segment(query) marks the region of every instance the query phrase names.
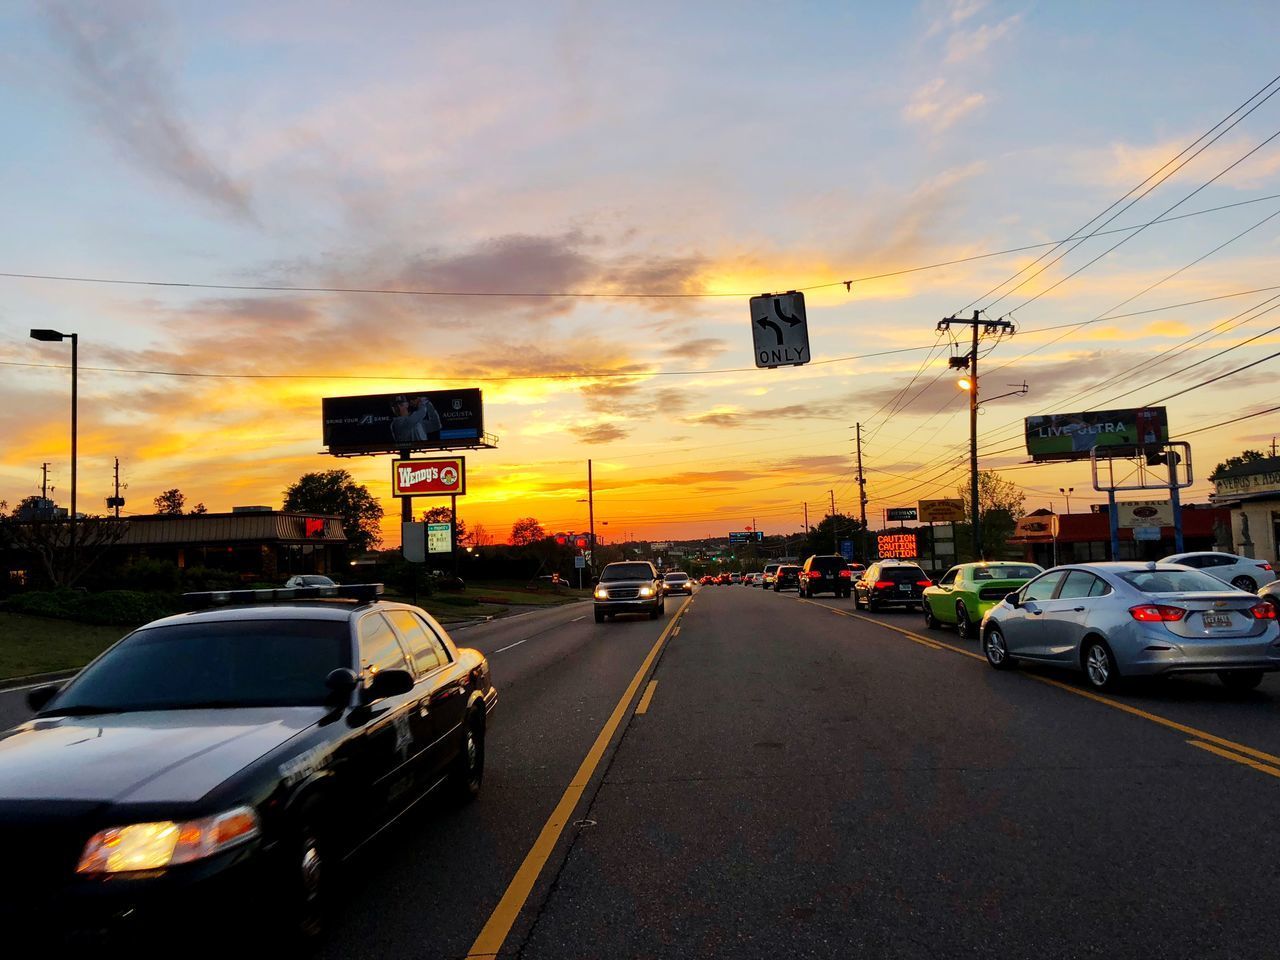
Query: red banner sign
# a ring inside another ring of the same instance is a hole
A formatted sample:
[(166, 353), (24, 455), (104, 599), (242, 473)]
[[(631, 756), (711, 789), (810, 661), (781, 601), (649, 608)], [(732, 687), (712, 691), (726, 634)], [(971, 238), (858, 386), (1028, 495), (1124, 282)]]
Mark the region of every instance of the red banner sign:
[(398, 459), (393, 461), (393, 495), (400, 497), (464, 495), (466, 491), (465, 457), (443, 458), (416, 459), (406, 460)]
[(308, 517), (304, 518), (305, 538), (322, 538), (325, 533), (325, 519)]

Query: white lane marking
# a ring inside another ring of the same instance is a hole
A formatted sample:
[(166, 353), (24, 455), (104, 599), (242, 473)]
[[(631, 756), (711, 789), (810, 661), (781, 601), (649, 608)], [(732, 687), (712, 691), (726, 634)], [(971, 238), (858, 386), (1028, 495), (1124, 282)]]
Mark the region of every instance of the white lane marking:
[(494, 651), (495, 655), (499, 653), (504, 652), (520, 645), (534, 638), (535, 637), (527, 637), (523, 639), (507, 646)]
[(584, 620), (585, 620), (585, 614), (584, 616), (576, 618), (573, 619), (569, 621), (570, 623), (577, 622)]

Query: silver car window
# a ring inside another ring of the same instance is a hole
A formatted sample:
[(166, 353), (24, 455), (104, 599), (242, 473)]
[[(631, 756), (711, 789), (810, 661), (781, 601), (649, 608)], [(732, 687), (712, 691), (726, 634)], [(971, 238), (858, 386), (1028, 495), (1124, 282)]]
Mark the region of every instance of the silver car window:
[(939, 582), (940, 585), (947, 586), (952, 585), (960, 572), (960, 568), (956, 567), (948, 571)]
[(1232, 589), (1222, 581), (1199, 571), (1171, 568), (1163, 568), (1154, 570), (1131, 571), (1118, 574), (1120, 578), (1142, 592), (1150, 594), (1169, 593), (1220, 593)]
[(1052, 571), (1028, 583), (1023, 589), (1023, 600), (1031, 600), (1042, 601), (1051, 599), (1066, 571)]
[(1058, 595), (1058, 599), (1076, 599), (1102, 595), (1094, 592), (1099, 579), (1092, 574), (1085, 571), (1073, 570), (1068, 572), (1062, 587)]

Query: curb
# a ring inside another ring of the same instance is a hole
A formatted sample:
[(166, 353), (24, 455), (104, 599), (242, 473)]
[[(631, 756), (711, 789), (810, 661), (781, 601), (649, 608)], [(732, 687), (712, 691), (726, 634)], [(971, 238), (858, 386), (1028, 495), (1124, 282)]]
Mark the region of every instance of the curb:
[(25, 686), (38, 686), (47, 683), (51, 683), (72, 678), (79, 673), (81, 669), (68, 670), (17, 677), (0, 679), (0, 691), (8, 690)]

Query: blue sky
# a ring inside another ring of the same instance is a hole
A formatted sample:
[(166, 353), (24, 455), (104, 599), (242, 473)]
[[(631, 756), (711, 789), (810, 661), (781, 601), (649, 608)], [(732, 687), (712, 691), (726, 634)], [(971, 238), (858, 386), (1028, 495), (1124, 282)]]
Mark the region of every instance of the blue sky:
[[(754, 293), (859, 277), (1065, 237), (1154, 171), (1276, 74), (1270, 48), (1280, 14), (1272, 5), (995, 3), (970, 0), (916, 4), (171, 4), (12, 3), (0, 11), (0, 116), (10, 134), (0, 165), (8, 227), (0, 236), (0, 271), (168, 281), (515, 291)], [(212, 381), (86, 372), (82, 380), (82, 503), (105, 497), (111, 457), (123, 458), (134, 510), (175, 484), (213, 509), (272, 502), (300, 472), (337, 465), (319, 455), (319, 397), (400, 388), (386, 377), (454, 378), (582, 373), (582, 380), (484, 383), (497, 450), (476, 455), (465, 514), (503, 536), (512, 519), (531, 513), (556, 528), (576, 524), (586, 458), (595, 459), (604, 510), (651, 538), (713, 533), (759, 516), (766, 530), (796, 529), (803, 500), (853, 506), (848, 425), (868, 422), (869, 496), (886, 504), (948, 493), (964, 476), (946, 472), (965, 434), (964, 398), (944, 374), (947, 349), (774, 371), (655, 376), (751, 366), (745, 298), (539, 300), (254, 293), (0, 279), (0, 360), (58, 363), (58, 348), (25, 339), (31, 325), (79, 330), (83, 364), (131, 369), (318, 375), (310, 381)], [(982, 425), (993, 452), (1016, 442), (1020, 417), (1066, 404), (1076, 410), (1203, 358), (1185, 385), (1275, 351), (1273, 334), (1217, 359), (1211, 354), (1269, 326), (1262, 316), (1152, 368), (1163, 352), (1270, 295), (1261, 294), (1095, 324), (1055, 344), (1032, 330), (1096, 317), (1280, 208), (1275, 199), (1151, 228), (1014, 315), (1026, 332), (995, 346), (987, 363), (1031, 394), (987, 407)], [(979, 297), (1039, 254), (1034, 251), (808, 295), (816, 360), (935, 344), (935, 322)], [(42, 460), (65, 463), (66, 372), (9, 366), (0, 377), (0, 499), (31, 494)], [(1278, 218), (1132, 302), (1123, 313), (1272, 285)], [(1280, 128), (1277, 96), (1114, 224), (1150, 220)], [(1277, 403), (1267, 365), (1169, 403), (1175, 433)], [(1280, 194), (1280, 140), (1178, 208), (1183, 213)], [(1196, 436), (1201, 478), (1222, 457), (1269, 440), (1274, 417)], [(992, 308), (993, 317), (1036, 294), (1120, 238), (1096, 238)], [(1089, 486), (1083, 465), (1011, 471), (1038, 507), (1061, 485)], [(385, 461), (345, 462), (392, 507)], [(901, 410), (884, 409), (928, 357)], [(984, 458), (993, 467), (1020, 466), (1016, 451)], [(1085, 389), (1134, 367), (1120, 388)], [(1123, 402), (1158, 400), (1170, 380)]]

